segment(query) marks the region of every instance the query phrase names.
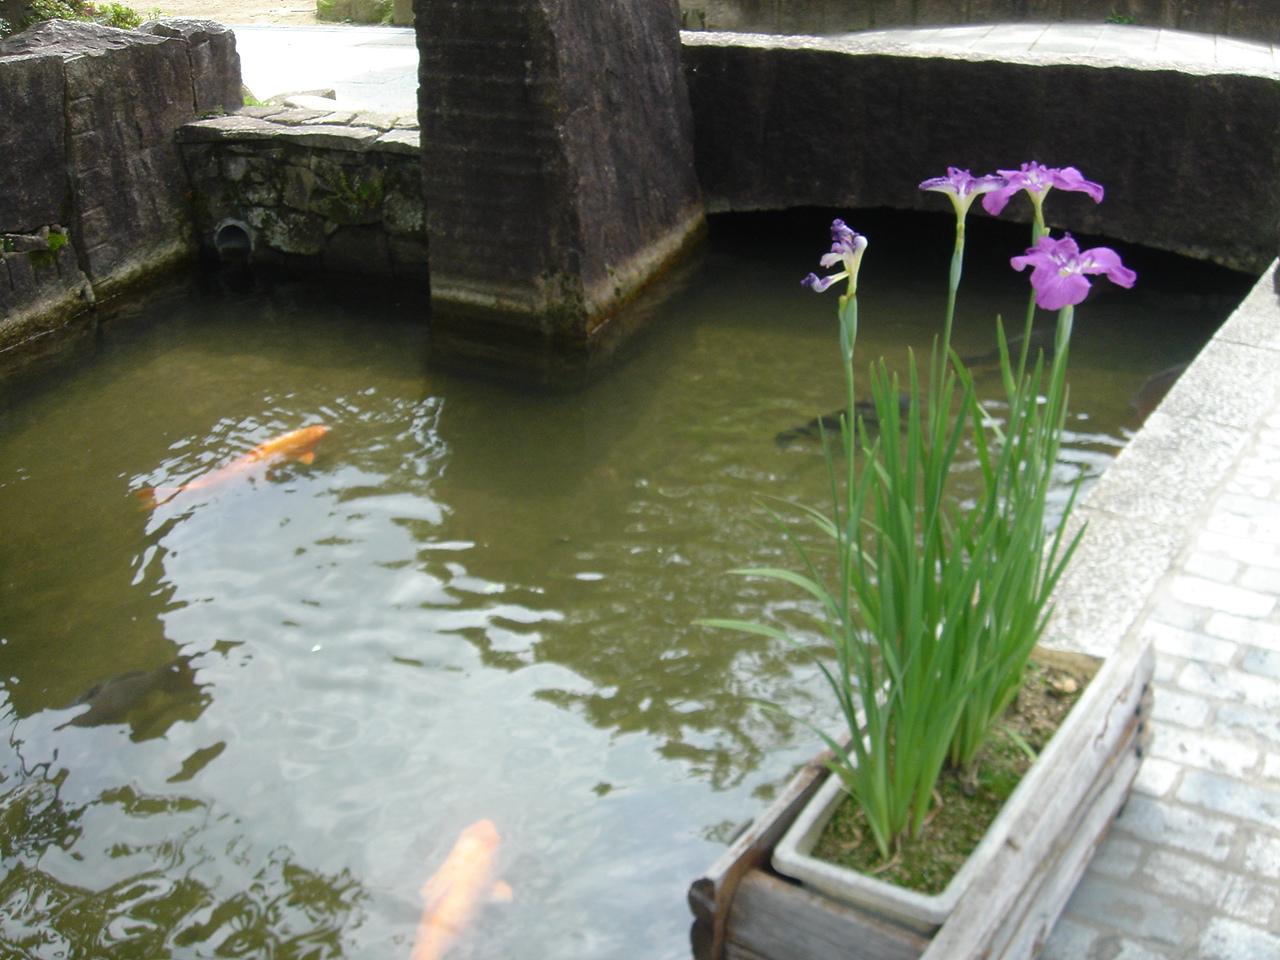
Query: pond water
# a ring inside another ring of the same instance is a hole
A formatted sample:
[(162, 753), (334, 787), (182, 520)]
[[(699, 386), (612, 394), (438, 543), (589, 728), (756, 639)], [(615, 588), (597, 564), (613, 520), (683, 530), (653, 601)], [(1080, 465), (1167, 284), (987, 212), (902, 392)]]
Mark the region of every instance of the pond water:
[[(8, 743), (0, 751), (0, 938), (6, 957), (407, 957), (421, 906), (419, 890), (468, 824), (490, 817), (502, 835), (497, 864), (515, 899), (485, 908), (456, 956), (667, 960), (688, 955), (686, 887), (818, 744), (805, 728), (757, 705), (761, 697), (815, 723), (832, 725), (831, 708), (806, 658), (762, 640), (692, 627), (698, 615), (790, 614), (793, 598), (723, 571), (783, 556), (757, 500), (774, 494), (817, 502), (824, 472), (814, 443), (775, 444), (776, 433), (840, 406), (833, 293), (817, 296), (797, 284), (826, 249), (829, 214), (721, 218), (695, 279), (603, 379), (568, 393), (521, 388), (438, 371), (419, 315), (347, 283), (262, 282), (250, 293), (183, 292), (103, 329), (94, 354), (8, 392), (0, 413), (0, 708)], [(1135, 250), (1140, 286), (1079, 307), (1062, 481), (1097, 475), (1139, 424), (1131, 401), (1148, 376), (1191, 358), (1243, 291), (1245, 278)], [(901, 364), (907, 344), (925, 350), (939, 327), (950, 220), (866, 214), (849, 222), (872, 237), (862, 279), (862, 355)], [(1006, 262), (1025, 245), (1025, 228), (971, 227), (977, 293), (964, 298), (956, 345), (962, 355), (991, 349), (994, 313), (1020, 318), (1027, 288)], [(269, 438), (314, 422), (330, 426), (312, 462), (184, 494), (148, 512), (133, 494), (154, 485), (183, 485)]]

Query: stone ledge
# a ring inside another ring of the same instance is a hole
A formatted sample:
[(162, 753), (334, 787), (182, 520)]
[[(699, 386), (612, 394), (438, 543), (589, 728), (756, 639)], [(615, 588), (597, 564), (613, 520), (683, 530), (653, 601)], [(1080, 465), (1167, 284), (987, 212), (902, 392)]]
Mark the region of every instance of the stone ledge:
[(1274, 350), (1269, 346), (1280, 334), (1280, 298), (1273, 287), (1277, 266), (1274, 261), (1247, 297), (1183, 375), (1135, 438), (1123, 449), (1071, 517), (1072, 528), (1088, 523), (1078, 550), (1054, 592), (1054, 611), (1044, 634), (1051, 644), (1106, 657), (1138, 623), (1158, 584), (1171, 573), (1202, 510), (1274, 407), (1278, 391)]
[(403, 154), (417, 156), (420, 150), (420, 136), (418, 130), (396, 129), (383, 133), (373, 144), (374, 149)]
[(1134, 47), (1131, 51), (1116, 53), (1068, 53), (1050, 49), (1044, 52), (1034, 52), (1019, 45), (999, 49), (967, 48), (922, 40), (892, 39), (875, 34), (865, 35), (854, 33), (826, 36), (784, 35), (728, 32), (686, 31), (681, 34), (682, 47), (721, 46), (783, 50), (818, 50), (837, 53), (901, 57), (918, 59), (1008, 63), (1041, 66), (1069, 65), (1107, 68), (1118, 67), (1152, 71), (1171, 70), (1194, 76), (1230, 75), (1253, 76), (1278, 79), (1274, 68), (1234, 63), (1229, 70), (1213, 63), (1191, 58), (1158, 57)]
[(1187, 30), (1270, 42), (1280, 37), (1280, 16), (1272, 0), (1093, 0), (1065, 3), (1060, 0), (928, 0), (773, 0), (679, 0), (686, 29), (784, 34), (826, 34), (857, 30), (1012, 23), (1065, 22), (1086, 25), (1099, 23), (1116, 14), (1130, 14), (1134, 22), (1147, 27)]
[(245, 115), (230, 115), (194, 121), (179, 128), (177, 135), (180, 143), (191, 143), (242, 140), (260, 140), (267, 139), (275, 135), (280, 128), (275, 125)]
[(246, 141), (276, 141), (307, 146), (360, 152), (370, 150), (410, 155), (418, 154), (420, 141), (416, 118), (363, 111), (337, 109), (330, 112), (284, 106), (249, 106), (230, 114), (202, 119), (184, 125), (177, 132), (178, 142), (187, 144)]
[[(235, 225), (249, 237), (249, 262), (315, 270), (333, 270), (400, 279), (424, 288), (428, 271), (418, 131), (402, 124), (406, 118), (351, 110), (326, 111), (286, 104), (248, 107), (236, 113), (189, 123), (177, 132), (190, 178), (198, 238), (209, 255), (220, 255), (217, 239), (224, 224)], [(239, 248), (227, 247), (229, 258)]]
[(311, 125), (302, 125), (281, 128), (272, 139), (308, 146), (357, 151), (364, 151), (374, 144), (378, 137), (378, 131), (367, 127), (354, 127), (337, 124), (318, 123)]

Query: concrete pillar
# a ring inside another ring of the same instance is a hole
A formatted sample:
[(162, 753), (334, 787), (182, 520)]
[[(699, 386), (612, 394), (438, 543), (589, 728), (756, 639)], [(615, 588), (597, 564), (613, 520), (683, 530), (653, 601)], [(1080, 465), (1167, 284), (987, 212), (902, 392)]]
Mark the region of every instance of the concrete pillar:
[(601, 340), (623, 306), (685, 251), (703, 229), (703, 208), (693, 166), (692, 119), (681, 62), (678, 0), (414, 0), (420, 63), (419, 97), (434, 325), (460, 327), (469, 323), (518, 338), (577, 346)]

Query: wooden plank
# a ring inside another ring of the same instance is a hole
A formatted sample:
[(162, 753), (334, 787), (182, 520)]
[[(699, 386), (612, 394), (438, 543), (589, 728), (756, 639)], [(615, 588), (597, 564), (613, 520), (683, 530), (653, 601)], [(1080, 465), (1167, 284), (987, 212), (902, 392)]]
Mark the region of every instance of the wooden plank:
[[(917, 960), (930, 945), (930, 939), (757, 869), (742, 879), (733, 905), (724, 956), (729, 960), (822, 960), (839, 957), (843, 960)], [(1069, 898), (1089, 860), (1126, 797), (1139, 765), (1136, 722), (1118, 755), (1118, 769), (1107, 769), (1096, 781), (1052, 855), (1039, 865), (1038, 875), (1021, 893), (1008, 921), (981, 950), (980, 956), (1010, 960), (1023, 960), (1034, 955)]]
[(1027, 813), (1015, 824), (1001, 849), (960, 900), (952, 914), (939, 930), (920, 960), (961, 960), (983, 957), (1002, 923), (1006, 921), (1020, 894), (1032, 881), (1074, 813), (1086, 799), (1100, 771), (1114, 767), (1124, 744), (1136, 734), (1141, 723), (1138, 711), (1153, 671), (1154, 659), (1150, 644), (1131, 641), (1118, 648), (1109, 670), (1101, 671), (1076, 708), (1105, 711), (1099, 725), (1088, 724), (1060, 747), (1081, 764), (1060, 764), (1042, 783), (1045, 807)]
[(1072, 836), (1072, 842), (1067, 845), (1042, 883), (1026, 891), (1005, 925), (992, 939), (989, 955), (993, 960), (1025, 960), (1038, 954), (1093, 856), (1105, 837), (1110, 825), (1127, 798), (1130, 787), (1141, 762), (1135, 751), (1125, 753), (1115, 778), (1105, 784)]
[[(1120, 752), (1114, 770), (1105, 771), (1095, 784), (1079, 815), (1061, 840), (1062, 850), (1046, 868), (1041, 882), (1027, 888), (1002, 929), (993, 939), (988, 951), (993, 959), (1020, 960), (1037, 955), (1095, 853), (1127, 799), (1151, 737), (1151, 725), (1141, 721)], [(1150, 716), (1152, 692), (1149, 685), (1142, 697), (1139, 716), (1144, 719)]]
[(741, 878), (732, 907), (725, 953), (727, 960), (836, 960), (918, 960), (929, 941), (927, 937), (848, 906), (762, 870), (754, 870)]
[(692, 882), (687, 899), (695, 918), (690, 934), (694, 960), (722, 960), (731, 904), (742, 877), (766, 862), (773, 848), (799, 812), (817, 790), (828, 772), (824, 761), (832, 754), (825, 750), (798, 771), (775, 800), (728, 849), (703, 876)]

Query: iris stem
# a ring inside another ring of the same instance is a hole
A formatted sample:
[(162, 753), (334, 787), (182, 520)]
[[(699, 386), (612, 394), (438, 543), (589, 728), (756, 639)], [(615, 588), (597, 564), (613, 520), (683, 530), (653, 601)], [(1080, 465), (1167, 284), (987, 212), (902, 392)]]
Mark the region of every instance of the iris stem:
[[(1017, 379), (1020, 383), (1025, 373), (1030, 348), (1036, 307), (1034, 287), (1029, 296), (1017, 369)], [(1044, 222), (1043, 201), (1047, 191), (1042, 193), (1026, 189), (1033, 206), (1034, 216), (1031, 233), (1031, 248), (1035, 248), (1040, 238), (1048, 234), (1048, 229)]]

